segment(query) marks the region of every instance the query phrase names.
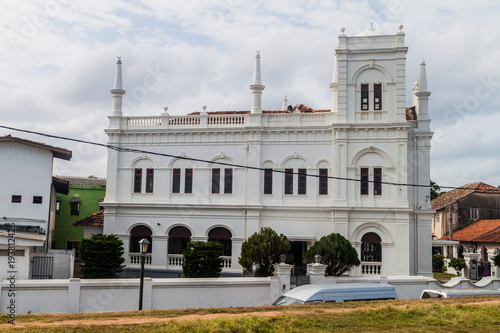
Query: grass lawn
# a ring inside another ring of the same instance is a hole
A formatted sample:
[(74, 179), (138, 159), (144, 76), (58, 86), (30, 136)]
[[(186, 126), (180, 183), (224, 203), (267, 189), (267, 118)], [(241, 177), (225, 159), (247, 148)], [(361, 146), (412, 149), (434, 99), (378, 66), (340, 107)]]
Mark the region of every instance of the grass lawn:
[(372, 332), (376, 331), (393, 332), (498, 332), (500, 325), (500, 297), (489, 296), (446, 299), (407, 300), (316, 304), (274, 307), (230, 308), (216, 309), (199, 309), (86, 314), (28, 315), (21, 315), (17, 317), (15, 326), (7, 323), (8, 319), (4, 314), (0, 326), (0, 332), (114, 332), (268, 332)]

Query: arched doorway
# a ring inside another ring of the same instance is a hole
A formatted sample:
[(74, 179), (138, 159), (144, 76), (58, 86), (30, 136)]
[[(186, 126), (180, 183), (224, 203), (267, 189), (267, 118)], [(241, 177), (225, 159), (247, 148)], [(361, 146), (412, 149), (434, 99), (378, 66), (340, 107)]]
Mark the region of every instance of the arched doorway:
[(142, 225), (140, 225), (135, 227), (131, 230), (130, 237), (129, 252), (132, 253), (138, 253), (140, 252), (139, 245), (139, 241), (144, 238), (146, 238), (150, 243), (149, 247), (148, 245), (147, 253), (152, 253), (153, 242), (152, 241), (152, 232), (150, 228), (146, 226)]
[(231, 240), (232, 236), (231, 232), (227, 229), (222, 227), (217, 227), (213, 229), (208, 233), (208, 241), (214, 241), (219, 243), (223, 245), (223, 256), (231, 256), (232, 254), (232, 242)]
[(191, 239), (191, 232), (186, 227), (178, 226), (173, 228), (169, 231), (168, 248), (168, 254), (182, 254), (184, 250), (187, 246)]
[(380, 274), (382, 265), (382, 242), (380, 237), (377, 233), (369, 232), (364, 234), (361, 240), (361, 266), (362, 274), (370, 274), (368, 275), (376, 274)]

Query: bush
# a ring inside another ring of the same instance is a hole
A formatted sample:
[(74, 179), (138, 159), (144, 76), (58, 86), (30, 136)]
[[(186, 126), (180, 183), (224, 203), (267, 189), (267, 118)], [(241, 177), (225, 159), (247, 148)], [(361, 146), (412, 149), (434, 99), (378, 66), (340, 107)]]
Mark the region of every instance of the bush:
[(438, 254), (434, 254), (432, 257), (432, 271), (441, 273), (444, 272), (445, 267), (444, 262), (444, 258), (442, 255)]
[(496, 266), (500, 266), (500, 254), (495, 255), (497, 256), (492, 257), (494, 265)]
[[(273, 275), (274, 271), (273, 264), (279, 263), (279, 256), (283, 254), (287, 255), (287, 261), (292, 262), (293, 258), (290, 252), (291, 250), (291, 244), (283, 234), (278, 235), (275, 231), (268, 227), (265, 227), (251, 236), (242, 244), (241, 255), (238, 261), (243, 268), (243, 273), (247, 275), (253, 272), (256, 277), (264, 277)], [(254, 273), (254, 267), (256, 268)]]
[(306, 252), (304, 262), (309, 263), (314, 262), (315, 255), (321, 255), (321, 263), (327, 265), (326, 271), (326, 275), (331, 276), (339, 276), (356, 266), (360, 266), (360, 261), (357, 252), (348, 240), (338, 233), (333, 233), (323, 237), (318, 241)]
[(223, 253), (223, 245), (217, 242), (203, 242), (200, 241), (196, 242), (189, 242), (186, 248), (183, 252), (184, 260), (182, 266), (184, 278), (198, 278), (219, 277), (222, 270), (223, 260), (221, 257)]
[(449, 263), (448, 266), (454, 268), (457, 273), (458, 276), (462, 275), (461, 274), (462, 268), (463, 270), (466, 266), (465, 261), (463, 258), (452, 258)]
[(82, 272), (85, 278), (93, 278), (97, 279), (104, 278), (114, 278), (118, 277), (118, 273), (123, 270), (125, 260), (123, 257), (124, 252), (123, 243), (116, 235), (112, 234), (108, 235), (92, 235), (90, 239), (83, 239), (79, 249), (80, 251), (80, 256), (83, 262)]

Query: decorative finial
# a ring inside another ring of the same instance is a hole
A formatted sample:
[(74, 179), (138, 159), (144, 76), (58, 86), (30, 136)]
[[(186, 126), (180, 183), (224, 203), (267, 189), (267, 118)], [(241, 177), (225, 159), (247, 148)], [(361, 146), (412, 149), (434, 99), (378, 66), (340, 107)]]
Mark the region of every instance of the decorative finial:
[(204, 105), (202, 107), (203, 112), (206, 112), (207, 107), (208, 106)]
[(166, 107), (163, 107), (164, 112), (167, 112), (168, 110), (168, 106), (164, 106)]
[(340, 30), (342, 34), (345, 32), (345, 27), (342, 27)]
[(121, 60), (121, 56), (117, 56), (117, 64), (122, 64)]
[(398, 27), (401, 32), (403, 28), (403, 25), (399, 25), (399, 27)]
[(374, 23), (372, 22), (370, 22), (370, 26), (369, 30), (375, 30), (373, 26)]

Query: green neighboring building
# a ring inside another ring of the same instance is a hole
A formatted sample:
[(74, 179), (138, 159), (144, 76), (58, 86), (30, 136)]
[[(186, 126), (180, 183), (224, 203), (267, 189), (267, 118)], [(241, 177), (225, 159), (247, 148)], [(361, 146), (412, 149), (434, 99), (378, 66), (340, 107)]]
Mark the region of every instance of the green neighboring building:
[(84, 236), (84, 227), (80, 226), (74, 226), (73, 223), (101, 210), (100, 203), (105, 197), (106, 179), (91, 177), (86, 178), (70, 177), (57, 177), (69, 181), (69, 191), (68, 195), (57, 194), (55, 227), (52, 248), (55, 249), (63, 249), (68, 250), (75, 249), (78, 257), (78, 247)]

